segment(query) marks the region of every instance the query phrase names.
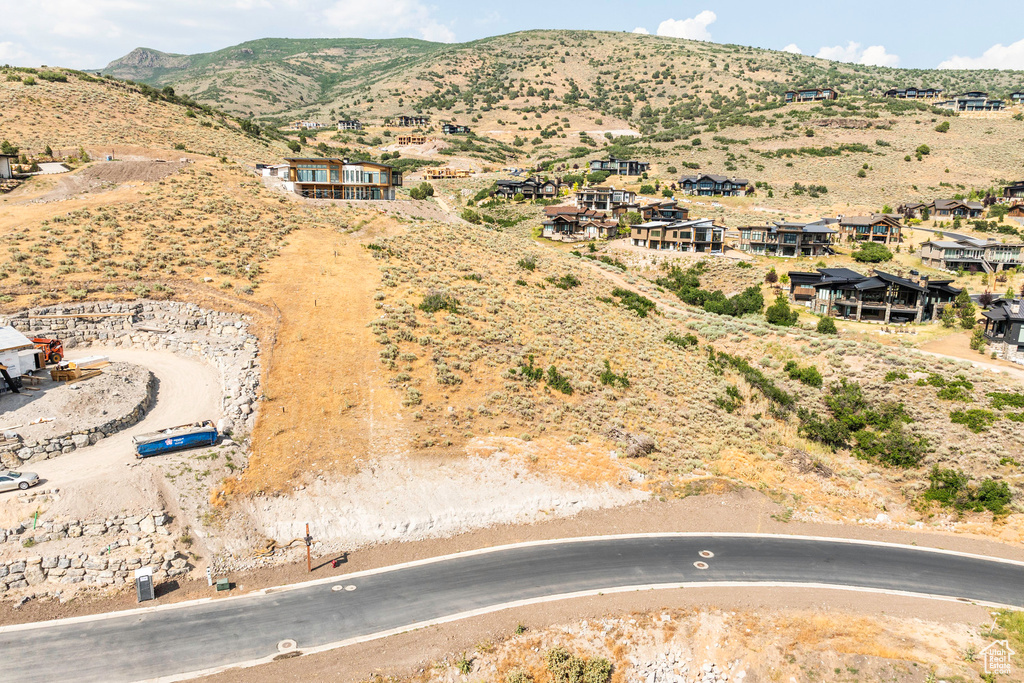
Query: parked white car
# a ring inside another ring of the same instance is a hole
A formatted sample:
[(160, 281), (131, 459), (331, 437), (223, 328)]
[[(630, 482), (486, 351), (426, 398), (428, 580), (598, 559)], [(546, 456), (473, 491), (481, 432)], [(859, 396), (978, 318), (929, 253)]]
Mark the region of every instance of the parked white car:
[(25, 490), (39, 483), (39, 478), (37, 474), (28, 472), (0, 471), (0, 491), (5, 491), (18, 489)]

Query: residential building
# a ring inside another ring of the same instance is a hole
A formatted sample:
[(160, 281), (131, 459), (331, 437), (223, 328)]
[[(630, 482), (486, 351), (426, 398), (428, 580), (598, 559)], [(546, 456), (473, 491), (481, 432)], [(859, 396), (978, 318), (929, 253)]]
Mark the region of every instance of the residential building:
[(1004, 200), (1008, 200), (1012, 201), (1017, 200), (1024, 200), (1024, 180), (1014, 182), (1004, 188), (1003, 196)]
[(789, 271), (791, 299), (820, 315), (859, 321), (889, 323), (923, 322), (937, 319), (945, 306), (954, 300), (961, 290), (951, 286), (952, 280), (930, 280), (926, 277), (914, 275), (909, 279), (874, 270), (868, 276), (846, 268), (822, 268), (814, 272)]
[(682, 221), (653, 221), (631, 226), (631, 245), (658, 250), (706, 253), (722, 253), (725, 228), (714, 224), (712, 219), (698, 219)]
[(362, 130), (363, 124), (359, 121), (354, 119), (352, 120), (339, 120), (337, 123), (337, 131), (352, 130)]
[(838, 97), (838, 92), (834, 89), (830, 88), (820, 89), (815, 89), (806, 89), (787, 91), (784, 96), (786, 103), (795, 103), (819, 101), (830, 100), (836, 100)]
[(1010, 94), (1010, 99), (1012, 104), (1017, 105), (1024, 104), (1024, 92), (1015, 92)]
[(538, 176), (533, 176), (523, 180), (497, 180), (495, 196), (511, 200), (516, 194), (522, 194), (525, 199), (552, 199), (558, 196), (561, 183), (557, 180), (542, 179)]
[(729, 178), (725, 176), (709, 174), (702, 175), (682, 176), (679, 181), (679, 190), (687, 195), (710, 196), (744, 196), (751, 192), (752, 188), (748, 180), (739, 178)]
[(415, 127), (428, 125), (430, 117), (418, 115), (400, 115), (394, 119), (394, 127)]
[(1024, 265), (1024, 258), (1022, 254), (1024, 243), (1002, 243), (998, 238), (992, 237), (987, 239), (979, 239), (975, 238), (930, 240), (920, 245), (920, 254), (923, 265), (950, 271), (994, 272)]
[(667, 200), (656, 202), (639, 207), (638, 211), (645, 222), (656, 221), (685, 221), (689, 219), (690, 210), (685, 207), (679, 206), (675, 200)]
[(396, 136), (396, 144), (400, 146), (421, 145), (427, 142), (427, 136), (411, 134), (409, 135), (402, 135)]
[(920, 89), (911, 87), (904, 89), (892, 89), (885, 92), (882, 97), (905, 99), (930, 99), (939, 97), (944, 90), (936, 88), (924, 88)]
[(18, 160), (18, 155), (0, 154), (0, 179), (9, 179), (13, 178), (13, 171), (12, 166)]
[(977, 91), (966, 93), (951, 100), (936, 103), (934, 106), (951, 110), (964, 112), (991, 111), (1002, 111), (1005, 104), (1003, 100), (992, 100), (988, 98), (988, 93)]
[(993, 350), (1002, 358), (1019, 363), (1024, 363), (1024, 302), (1020, 299), (1011, 299), (999, 298), (988, 309), (982, 313), (984, 320), (984, 336), (989, 343), (993, 345)]
[(650, 166), (650, 162), (643, 162), (635, 160), (623, 160), (610, 157), (607, 161), (603, 160), (594, 160), (590, 161), (590, 172), (607, 172), (612, 175), (638, 176), (648, 171)]
[(932, 218), (946, 217), (959, 218), (980, 218), (984, 212), (984, 206), (981, 202), (973, 201), (967, 201), (948, 199), (938, 199), (929, 204), (927, 207)]
[(902, 227), (900, 223), (898, 214), (873, 214), (869, 216), (859, 216), (841, 217), (839, 221), (839, 236), (846, 241), (870, 241), (885, 244), (894, 244), (902, 241)]
[(1013, 204), (1009, 209), (1006, 215), (1011, 218), (1018, 219), (1024, 219), (1024, 204)]
[(922, 210), (929, 206), (920, 202), (907, 202), (897, 207), (897, 213), (901, 215), (906, 219), (923, 217)]
[(467, 169), (462, 169), (446, 167), (438, 168), (426, 168), (423, 172), (423, 177), (429, 179), (462, 179), (471, 177), (471, 171)]
[(590, 187), (575, 191), (575, 201), (577, 206), (581, 208), (612, 212), (618, 206), (636, 204), (636, 193), (626, 190), (613, 187)]
[(618, 235), (619, 226), (617, 221), (609, 219), (605, 214), (592, 210), (569, 206), (545, 207), (545, 219), (542, 223), (542, 235), (547, 238), (567, 242), (598, 239), (611, 239)]
[(442, 133), (446, 135), (457, 134), (468, 134), (471, 132), (470, 127), (464, 125), (460, 125), (452, 123), (446, 123), (442, 125)]
[(777, 222), (759, 226), (741, 227), (739, 249), (744, 252), (758, 255), (788, 257), (815, 257), (833, 254), (832, 245), (837, 232), (823, 220), (813, 223)]
[(388, 165), (370, 161), (353, 161), (337, 158), (287, 158), (289, 166), (286, 182), (287, 188), (307, 198), (356, 200), (365, 199), (395, 200), (395, 187), (402, 186), (402, 176)]
[(263, 164), (257, 163), (256, 168), (257, 172), (264, 177), (276, 177), (287, 178), (290, 165), (288, 164)]
[(318, 130), (326, 127), (326, 125), (320, 122), (309, 120), (292, 121), (286, 128), (286, 130), (296, 131), (307, 130)]

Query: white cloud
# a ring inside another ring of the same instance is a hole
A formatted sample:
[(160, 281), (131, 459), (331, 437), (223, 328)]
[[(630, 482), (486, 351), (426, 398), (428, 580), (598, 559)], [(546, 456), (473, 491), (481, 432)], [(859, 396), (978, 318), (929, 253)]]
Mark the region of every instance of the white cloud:
[(709, 10), (704, 10), (692, 18), (681, 20), (668, 19), (660, 23), (656, 35), (706, 41), (711, 40), (711, 35), (707, 27), (717, 20), (717, 15)]
[(19, 64), (23, 63), (30, 58), (29, 54), (20, 44), (9, 41), (0, 42), (0, 63)]
[(870, 46), (864, 50), (859, 60), (860, 64), (876, 66), (897, 67), (901, 58), (897, 55), (887, 53), (886, 48), (880, 45), (875, 46)]
[(900, 59), (898, 55), (888, 53), (885, 47), (881, 45), (870, 46), (863, 49), (860, 43), (853, 41), (849, 41), (846, 46), (839, 45), (835, 46), (825, 46), (820, 49), (816, 56), (828, 60), (867, 65), (894, 67), (898, 66)]
[(802, 50), (794, 43), (792, 43), (782, 48), (782, 51), (794, 54), (801, 55), (803, 54)]
[(1024, 39), (1006, 46), (997, 44), (988, 49), (979, 57), (965, 57), (956, 55), (938, 65), (938, 69), (1024, 69)]
[(647, 29), (643, 27), (636, 27), (632, 32), (632, 33), (637, 34), (649, 35), (650, 32)]
[(373, 3), (362, 0), (340, 0), (324, 11), (324, 17), (329, 25), (348, 35), (383, 35), (392, 36), (417, 32), (422, 39), (440, 42), (454, 42), (455, 36), (449, 27), (438, 22), (433, 16), (433, 9), (416, 0), (391, 0), (385, 3)]

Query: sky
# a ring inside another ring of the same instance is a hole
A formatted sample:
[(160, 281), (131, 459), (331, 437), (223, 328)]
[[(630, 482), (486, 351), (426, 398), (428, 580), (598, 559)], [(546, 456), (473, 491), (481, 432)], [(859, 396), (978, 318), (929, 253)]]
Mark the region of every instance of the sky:
[(844, 62), (923, 69), (947, 68), (1024, 69), (1024, 26), (1018, 21), (992, 21), (969, 15), (963, 1), (875, 0), (847, 3), (793, 0), (783, 3), (743, 0), (727, 3), (632, 0), (543, 3), (482, 3), (477, 0), (163, 0), (0, 0), (0, 62), (23, 66), (51, 65), (83, 69), (100, 67), (140, 46), (175, 53), (208, 52), (258, 38), (362, 37), (367, 38), (412, 37), (433, 41), (461, 42), (528, 29), (584, 29), (637, 32), (790, 51)]

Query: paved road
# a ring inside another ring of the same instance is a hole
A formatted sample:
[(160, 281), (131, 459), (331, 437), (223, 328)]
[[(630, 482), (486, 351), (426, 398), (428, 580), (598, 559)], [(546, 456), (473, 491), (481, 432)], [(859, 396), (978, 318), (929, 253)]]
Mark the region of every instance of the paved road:
[[(130, 681), (174, 675), (275, 655), (279, 641), (294, 638), (300, 651), (464, 612), (520, 601), (582, 591), (662, 584), (722, 582), (801, 582), (936, 595), (1024, 607), (1024, 565), (902, 547), (771, 536), (663, 536), (594, 539), (503, 549), (366, 575), (341, 576), (334, 582), (268, 593), (78, 623), (45, 625), (27, 630), (0, 629), (0, 652), (4, 652), (0, 681)], [(713, 551), (706, 570), (694, 567), (703, 549)], [(333, 585), (353, 585), (355, 590), (332, 591)]]

